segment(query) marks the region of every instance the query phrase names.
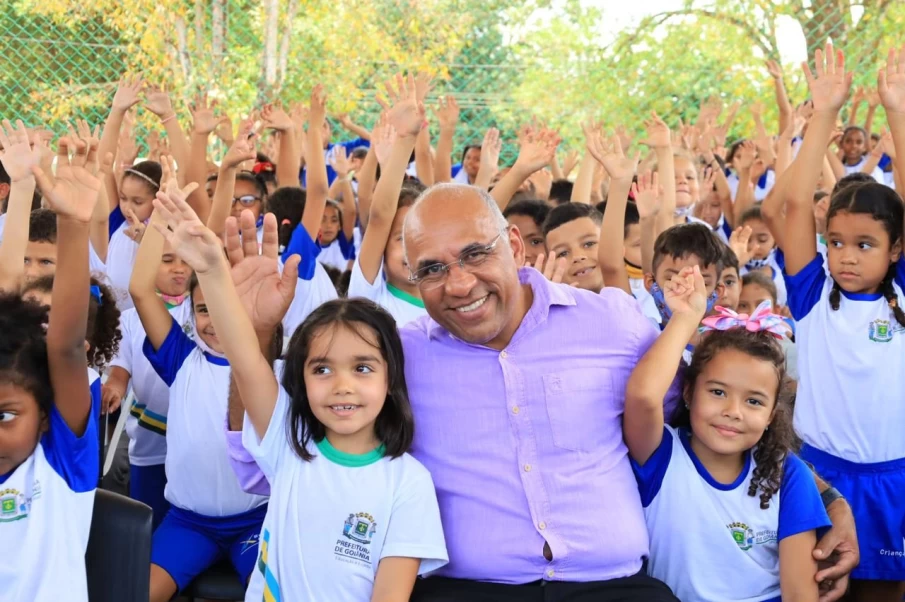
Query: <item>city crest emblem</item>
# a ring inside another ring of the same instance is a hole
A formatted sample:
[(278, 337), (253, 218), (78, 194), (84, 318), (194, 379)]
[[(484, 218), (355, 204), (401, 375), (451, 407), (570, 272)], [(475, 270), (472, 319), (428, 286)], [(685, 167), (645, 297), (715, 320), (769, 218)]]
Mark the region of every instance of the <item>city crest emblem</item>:
[(877, 319), (869, 324), (869, 336), (870, 340), (883, 343), (892, 341), (893, 336), (893, 332), (889, 320)]
[(745, 523), (735, 522), (737, 523), (731, 523), (728, 527), (735, 542), (742, 551), (747, 551), (753, 547), (755, 540), (755, 535), (753, 530), (748, 527)]
[(17, 490), (13, 489), (0, 490), (0, 523), (6, 522), (10, 522), (26, 518), (28, 515), (28, 506), (25, 496)]
[(370, 544), (373, 537), (376, 532), (376, 520), (368, 513), (361, 512), (356, 514), (350, 514), (344, 523), (343, 534), (347, 538), (362, 544)]

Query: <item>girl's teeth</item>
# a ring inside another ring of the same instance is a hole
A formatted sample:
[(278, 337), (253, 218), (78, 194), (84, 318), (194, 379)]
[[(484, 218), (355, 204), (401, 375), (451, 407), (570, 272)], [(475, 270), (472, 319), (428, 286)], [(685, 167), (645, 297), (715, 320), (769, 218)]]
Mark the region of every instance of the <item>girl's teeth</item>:
[(474, 311), (486, 302), (489, 295), (478, 300), (471, 304), (462, 307), (456, 308), (456, 311), (463, 313)]

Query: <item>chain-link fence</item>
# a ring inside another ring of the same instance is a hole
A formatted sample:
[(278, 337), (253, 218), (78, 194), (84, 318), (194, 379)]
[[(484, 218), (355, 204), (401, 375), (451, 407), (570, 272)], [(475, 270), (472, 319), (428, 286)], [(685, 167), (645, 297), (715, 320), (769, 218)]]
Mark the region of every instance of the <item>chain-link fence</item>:
[[(462, 108), (455, 149), (480, 140), (488, 127), (499, 126), (509, 141), (519, 125), (536, 116), (561, 129), (568, 143), (578, 145), (581, 119), (591, 116), (635, 131), (653, 108), (677, 125), (679, 118), (692, 119), (703, 99), (716, 95), (727, 104), (765, 102), (767, 119), (774, 117), (771, 82), (763, 63), (770, 58), (785, 64), (785, 80), (794, 103), (803, 99), (805, 88), (795, 61), (808, 56), (829, 36), (845, 50), (860, 85), (872, 85), (887, 47), (905, 42), (905, 2), (894, 0), (724, 0), (705, 2), (676, 0), (674, 10), (638, 17), (619, 31), (604, 33), (610, 16), (625, 11), (609, 1), (594, 3), (507, 0), (96, 0), (89, 6), (80, 0), (6, 0), (0, 8), (0, 116), (61, 131), (62, 122), (77, 116), (101, 124), (121, 73), (137, 73), (169, 90), (179, 108), (199, 90), (207, 90), (235, 120), (266, 101), (303, 102), (315, 82), (325, 82), (334, 113), (349, 112), (355, 122), (370, 127), (378, 108), (372, 97), (381, 80), (397, 69), (427, 69), (437, 77), (433, 95), (454, 94)], [(158, 125), (141, 109), (136, 120), (141, 137)], [(742, 134), (751, 124), (743, 108), (732, 134)], [(514, 145), (504, 146), (503, 162), (514, 160)]]

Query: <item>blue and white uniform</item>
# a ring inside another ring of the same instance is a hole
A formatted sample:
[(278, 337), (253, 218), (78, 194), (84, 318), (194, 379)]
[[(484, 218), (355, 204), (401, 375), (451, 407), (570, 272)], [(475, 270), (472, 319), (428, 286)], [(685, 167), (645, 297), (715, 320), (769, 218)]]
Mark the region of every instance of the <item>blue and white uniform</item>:
[[(783, 271), (784, 259), (781, 252), (778, 248), (774, 248), (768, 255), (762, 268), (770, 267), (770, 276), (777, 290), (777, 305), (787, 305), (788, 301), (788, 296), (786, 282), (783, 276)], [(758, 269), (750, 263), (741, 267), (739, 271), (741, 276)]]
[[(858, 163), (853, 165), (843, 164), (844, 170), (846, 175), (861, 172), (865, 164), (869, 159), (869, 155), (865, 155)], [(881, 184), (887, 184), (886, 174), (883, 171), (878, 164), (870, 174), (875, 181)]]
[(712, 601), (781, 602), (779, 542), (783, 539), (804, 532), (831, 526), (812, 474), (803, 461), (793, 455), (787, 456), (779, 492), (773, 495), (767, 509), (760, 508), (760, 491), (754, 496), (747, 495), (756, 464), (750, 451), (745, 454), (745, 464), (737, 479), (731, 484), (720, 483), (712, 477), (691, 448), (689, 431), (665, 426), (661, 444), (642, 467), (632, 460), (650, 538), (649, 574), (667, 584), (679, 599), (685, 602)]
[(326, 439), (308, 444), (308, 450), (316, 457), (307, 462), (298, 457), (287, 439), (287, 423), (291, 399), (281, 386), (271, 420), (263, 439), (259, 439), (246, 417), (243, 432), (243, 442), (271, 484), (271, 502), (262, 530), (259, 560), (246, 593), (246, 602), (289, 600), (368, 602), (372, 597), (374, 581), (380, 561), (387, 557), (420, 558), (419, 575), (431, 572), (446, 564), (448, 559), (433, 482), (427, 470), (408, 453), (396, 458), (386, 457), (382, 447), (367, 454), (353, 455), (335, 449)]
[(361, 297), (372, 301), (384, 308), (392, 315), (400, 327), (427, 314), (422, 300), (393, 286), (387, 281), (383, 261), (373, 283), (369, 283), (363, 274), (358, 259), (353, 266), (349, 284), (348, 297)]
[(121, 311), (132, 308), (134, 304), (129, 293), (129, 283), (139, 247), (137, 243), (126, 235), (128, 223), (118, 205), (111, 213), (109, 220), (110, 237), (107, 254), (106, 269), (107, 276), (115, 294), (117, 305)]
[[(902, 427), (905, 422), (905, 406), (902, 402), (902, 392), (905, 388), (905, 328), (897, 322), (882, 293), (856, 294), (841, 291), (839, 309), (834, 311), (829, 302), (834, 280), (826, 273), (823, 256), (818, 255), (795, 275), (786, 275), (790, 310), (797, 323), (798, 366), (800, 375), (794, 414), (795, 429), (804, 441), (802, 457), (813, 464), (818, 474), (831, 483), (847, 498), (855, 514), (862, 561), (851, 575), (856, 579), (905, 581), (905, 462), (905, 438)], [(905, 261), (900, 260), (896, 268), (894, 286), (900, 305), (904, 301)]]
[[(755, 201), (759, 202), (764, 200), (772, 189), (775, 184), (775, 173), (772, 169), (768, 169), (759, 179), (754, 188), (754, 193)], [(739, 184), (739, 180), (738, 175), (730, 171), (727, 175), (727, 180), (730, 190), (732, 202), (736, 200)]]
[(267, 497), (248, 494), (242, 490), (229, 462), (227, 444), (223, 421), (228, 409), (229, 364), (227, 360), (210, 352), (199, 338), (196, 344), (174, 319), (168, 336), (157, 351), (146, 338), (142, 351), (170, 391), (166, 433), (167, 448), (165, 497), (171, 504), (170, 510), (154, 534), (151, 561), (167, 571), (181, 590), (195, 577), (221, 557), (228, 556), (244, 582), (252, 571), (257, 550), (257, 539), (266, 509)]
[(356, 256), (356, 250), (353, 243), (346, 238), (344, 232), (340, 231), (336, 239), (328, 245), (320, 247), (320, 253), (318, 257), (318, 261), (327, 266), (333, 267), (342, 271), (346, 271), (350, 260), (354, 260)]
[(294, 231), (289, 243), (281, 256), (281, 264), (292, 255), (299, 255), (301, 259), (298, 270), (299, 277), (294, 298), (283, 320), (284, 338), (290, 338), (297, 328), (301, 325), (311, 312), (325, 302), (338, 298), (336, 289), (323, 266), (318, 260), (319, 255), (322, 251), (309, 235), (303, 225), (299, 224)]
[(0, 475), (0, 539), (5, 549), (0, 568), (0, 596), (4, 601), (53, 602), (60, 600), (75, 602), (88, 602), (85, 557), (93, 512), (94, 499), (99, 477), (100, 452), (97, 416), (100, 411), (100, 386), (97, 380), (91, 387), (91, 409), (85, 431), (80, 437), (74, 435), (54, 404), (48, 416), (49, 428), (42, 435), (33, 453), (11, 473)]

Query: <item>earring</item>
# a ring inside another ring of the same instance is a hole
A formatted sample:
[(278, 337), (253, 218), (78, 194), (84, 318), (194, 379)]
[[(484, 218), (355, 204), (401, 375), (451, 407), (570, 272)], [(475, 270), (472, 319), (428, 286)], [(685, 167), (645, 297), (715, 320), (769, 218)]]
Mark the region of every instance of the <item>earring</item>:
[(689, 406), (688, 402), (684, 402), (686, 403), (684, 404), (686, 409), (690, 409)]
[(765, 428), (765, 432), (769, 430), (769, 426), (768, 426), (766, 427)]

